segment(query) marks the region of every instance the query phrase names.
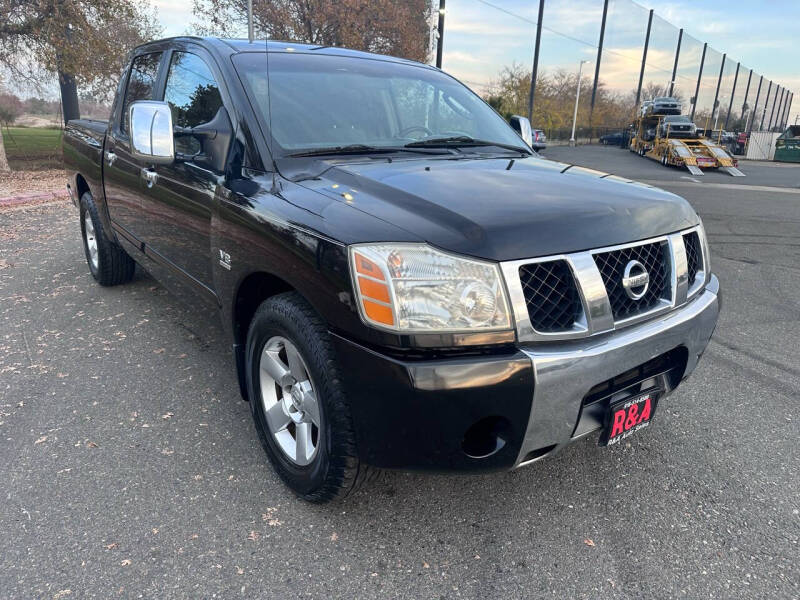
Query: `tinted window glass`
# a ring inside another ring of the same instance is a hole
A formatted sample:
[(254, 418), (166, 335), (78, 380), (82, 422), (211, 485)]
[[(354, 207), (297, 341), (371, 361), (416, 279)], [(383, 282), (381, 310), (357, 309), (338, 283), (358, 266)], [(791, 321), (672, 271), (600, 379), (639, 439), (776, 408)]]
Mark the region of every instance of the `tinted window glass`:
[[(166, 84), (164, 100), (171, 106), (174, 126), (194, 127), (211, 121), (223, 104), (217, 83), (205, 62), (196, 55), (184, 52), (175, 52), (172, 56)], [(198, 140), (190, 137), (178, 137), (175, 141), (177, 151), (194, 155), (201, 150)]]
[(128, 108), (131, 103), (140, 100), (152, 100), (153, 89), (156, 81), (161, 56), (161, 52), (149, 54), (141, 55), (134, 59), (132, 65), (125, 96), (125, 100), (122, 109), (121, 129), (124, 133), (128, 133)]
[(398, 147), (425, 138), (464, 136), (522, 147), (520, 138), (497, 113), (466, 87), (448, 76), (429, 68), (396, 62), (321, 55), (291, 55), (287, 53), (270, 53), (269, 78), (267, 82), (266, 60), (263, 54), (248, 53), (235, 56), (234, 61), (254, 105), (271, 128), (277, 151), (285, 155), (304, 150), (359, 144), (383, 147)]

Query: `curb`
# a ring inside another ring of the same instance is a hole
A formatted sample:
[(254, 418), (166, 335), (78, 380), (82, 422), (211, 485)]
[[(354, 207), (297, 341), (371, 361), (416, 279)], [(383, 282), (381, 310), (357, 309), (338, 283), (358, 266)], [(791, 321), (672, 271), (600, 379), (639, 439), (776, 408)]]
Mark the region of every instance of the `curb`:
[(0, 198), (0, 208), (17, 206), (29, 204), (33, 204), (51, 202), (69, 198), (68, 193), (64, 190), (49, 192), (40, 192)]

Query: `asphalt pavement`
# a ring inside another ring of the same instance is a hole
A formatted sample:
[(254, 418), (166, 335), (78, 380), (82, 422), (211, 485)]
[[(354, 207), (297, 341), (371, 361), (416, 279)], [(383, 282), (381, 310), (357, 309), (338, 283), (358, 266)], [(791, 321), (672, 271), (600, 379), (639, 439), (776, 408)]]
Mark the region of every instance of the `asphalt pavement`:
[(713, 270), (719, 275), (725, 299), (716, 335), (694, 375), (660, 406), (652, 427), (620, 447), (598, 448), (594, 437), (578, 442), (553, 458), (513, 472), (478, 476), (440, 476), (391, 472), (343, 502), (318, 507), (298, 500), (277, 480), (260, 446), (247, 405), (239, 397), (228, 343), (214, 315), (183, 306), (141, 269), (131, 284), (109, 289), (95, 285), (84, 262), (76, 210), (64, 202), (0, 212), (0, 598), (722, 598), (800, 598), (800, 466), (798, 400), (800, 388), (800, 167), (742, 164), (746, 179), (717, 173), (695, 178), (613, 147), (549, 148), (544, 155), (660, 185), (687, 198), (701, 214), (710, 237)]

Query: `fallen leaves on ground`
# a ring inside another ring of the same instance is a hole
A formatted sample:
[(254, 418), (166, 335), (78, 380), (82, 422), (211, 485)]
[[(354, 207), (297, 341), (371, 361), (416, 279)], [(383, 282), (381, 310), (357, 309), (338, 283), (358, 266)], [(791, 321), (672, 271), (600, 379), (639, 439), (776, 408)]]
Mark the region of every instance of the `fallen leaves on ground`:
[(266, 522), (269, 525), (274, 527), (282, 525), (282, 522), (276, 518), (277, 507), (268, 507), (265, 513), (262, 514), (262, 520)]
[(0, 197), (14, 196), (21, 194), (28, 194), (36, 192), (61, 192), (64, 188), (67, 179), (64, 171), (60, 169), (44, 169), (46, 170), (28, 171), (12, 171), (9, 173), (4, 173), (0, 183)]

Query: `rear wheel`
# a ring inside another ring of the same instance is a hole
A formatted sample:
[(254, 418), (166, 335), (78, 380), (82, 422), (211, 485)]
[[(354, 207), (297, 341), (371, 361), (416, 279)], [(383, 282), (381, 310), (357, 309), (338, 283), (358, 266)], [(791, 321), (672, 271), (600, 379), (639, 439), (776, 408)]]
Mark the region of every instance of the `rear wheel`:
[(322, 320), (298, 294), (291, 292), (269, 298), (258, 309), (251, 323), (247, 341), (247, 382), (253, 417), (263, 447), (281, 479), (295, 492), (310, 502), (326, 502), (350, 494), (375, 473), (358, 459), (351, 416), (329, 334)]
[(125, 283), (131, 280), (135, 271), (135, 263), (126, 252), (108, 237), (99, 216), (98, 209), (90, 192), (86, 191), (80, 198), (80, 219), (83, 244), (86, 258), (91, 274), (100, 285), (111, 286)]

